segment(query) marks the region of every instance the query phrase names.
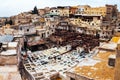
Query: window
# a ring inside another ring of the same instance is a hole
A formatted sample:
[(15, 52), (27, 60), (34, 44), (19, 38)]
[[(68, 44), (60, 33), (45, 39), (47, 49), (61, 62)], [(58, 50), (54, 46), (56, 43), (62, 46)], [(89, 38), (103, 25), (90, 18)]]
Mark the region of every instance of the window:
[(49, 35), (49, 32), (46, 33)]
[(111, 10), (111, 8), (106, 8), (109, 10)]
[(84, 11), (84, 9), (81, 10)]
[(51, 12), (53, 12), (52, 10)]
[(42, 32), (42, 37), (43, 39), (44, 35)]
[(53, 33), (53, 30), (52, 31)]
[(106, 14), (111, 14), (109, 12)]
[(27, 29), (27, 32), (29, 32), (29, 29)]
[(22, 30), (22, 27), (20, 27), (20, 30)]
[(70, 78), (70, 80), (76, 80), (74, 78)]

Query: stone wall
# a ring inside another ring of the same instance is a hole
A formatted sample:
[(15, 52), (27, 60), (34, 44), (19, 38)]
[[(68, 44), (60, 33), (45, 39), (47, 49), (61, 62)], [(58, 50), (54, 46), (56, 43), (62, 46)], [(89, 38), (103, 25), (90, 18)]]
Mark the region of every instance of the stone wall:
[(17, 56), (0, 56), (0, 65), (14, 65), (18, 64)]
[(68, 77), (73, 78), (76, 80), (93, 80), (95, 79), (91, 79), (87, 77), (75, 74), (75, 73), (68, 72), (66, 73)]

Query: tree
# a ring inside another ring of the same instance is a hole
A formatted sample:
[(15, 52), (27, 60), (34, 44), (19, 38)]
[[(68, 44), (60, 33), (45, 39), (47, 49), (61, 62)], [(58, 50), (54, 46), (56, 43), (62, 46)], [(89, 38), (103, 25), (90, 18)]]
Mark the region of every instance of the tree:
[(11, 25), (13, 25), (13, 22), (10, 18), (9, 23)]
[(13, 22), (10, 18), (9, 22), (6, 18), (5, 25), (8, 24), (13, 25)]
[(6, 18), (5, 23), (5, 25), (8, 24), (8, 20)]
[(33, 11), (31, 12), (34, 14), (38, 14), (38, 10), (36, 6), (35, 6)]

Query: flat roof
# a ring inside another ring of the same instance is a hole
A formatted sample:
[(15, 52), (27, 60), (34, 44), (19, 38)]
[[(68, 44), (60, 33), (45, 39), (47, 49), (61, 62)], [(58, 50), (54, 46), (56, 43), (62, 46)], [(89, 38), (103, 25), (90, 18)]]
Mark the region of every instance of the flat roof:
[(2, 35), (4, 36), (0, 36), (0, 43), (9, 42), (11, 42), (12, 41), (14, 37), (11, 35)]
[(16, 48), (18, 44), (18, 42), (9, 42), (8, 45), (9, 48)]
[(92, 14), (91, 15), (85, 14), (74, 14), (77, 16), (93, 16), (100, 17), (102, 15)]
[(116, 57), (115, 53), (114, 55), (112, 54), (108, 57), (113, 59), (117, 58)]
[(16, 55), (17, 53), (17, 51), (15, 50), (9, 50), (5, 51), (2, 51), (0, 54), (3, 55), (9, 56), (10, 55)]
[(77, 66), (73, 68), (69, 71), (67, 71), (78, 75), (83, 76), (89, 79), (102, 80), (114, 80), (114, 71), (115, 71), (114, 67), (112, 67), (108, 66), (108, 59), (111, 54), (115, 54), (115, 52), (101, 51), (99, 53), (92, 58), (91, 59), (87, 58), (80, 62)]
[(11, 65), (7, 66), (0, 66), (0, 80), (17, 80), (15, 79), (19, 80), (23, 80), (21, 78), (21, 76), (16, 65)]
[(111, 50), (116, 50), (117, 44), (112, 42), (108, 42), (110, 43), (104, 43), (98, 48), (102, 49)]

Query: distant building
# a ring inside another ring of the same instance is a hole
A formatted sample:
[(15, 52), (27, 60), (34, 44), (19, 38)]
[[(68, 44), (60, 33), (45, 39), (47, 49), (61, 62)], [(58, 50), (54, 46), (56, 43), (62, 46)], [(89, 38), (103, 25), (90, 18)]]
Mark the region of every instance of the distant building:
[(46, 14), (50, 12), (50, 8), (49, 7), (45, 7), (44, 9)]
[(120, 32), (120, 12), (118, 12), (117, 20), (116, 23), (116, 27), (115, 31), (118, 32)]
[(78, 8), (75, 6), (73, 6), (69, 8), (69, 13), (71, 14), (75, 14), (77, 12)]
[(0, 80), (13, 80), (17, 78), (17, 80), (22, 80), (21, 75), (20, 75), (18, 67), (20, 62), (20, 52), (21, 52), (20, 48), (21, 48), (19, 44), (18, 43), (20, 42), (11, 42), (13, 39), (13, 37), (9, 35), (4, 35), (6, 36), (0, 36), (1, 37), (0, 40), (1, 45), (0, 48)]
[(99, 15), (103, 16), (104, 20), (112, 20), (112, 18), (116, 18), (117, 16), (117, 11), (118, 13), (117, 6), (118, 5), (106, 5), (102, 7), (92, 7), (88, 5), (81, 5), (77, 6), (76, 14), (80, 14), (93, 15)]
[(60, 15), (60, 13), (56, 7), (52, 7), (50, 11), (50, 14), (56, 15)]
[(69, 17), (69, 7), (58, 6), (57, 8), (60, 16), (63, 17)]
[(119, 80), (120, 78), (119, 73), (120, 75), (120, 67), (119, 69), (120, 65), (120, 43), (119, 45), (118, 43), (117, 48), (116, 60), (115, 65), (115, 73), (114, 80)]
[(38, 12), (40, 16), (42, 16), (46, 13), (45, 9), (38, 9)]
[(34, 24), (28, 24), (30, 23), (26, 24), (23, 24), (19, 26), (19, 34), (26, 35), (36, 34), (36, 30), (34, 26), (32, 25)]

